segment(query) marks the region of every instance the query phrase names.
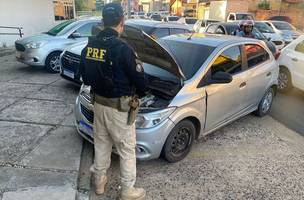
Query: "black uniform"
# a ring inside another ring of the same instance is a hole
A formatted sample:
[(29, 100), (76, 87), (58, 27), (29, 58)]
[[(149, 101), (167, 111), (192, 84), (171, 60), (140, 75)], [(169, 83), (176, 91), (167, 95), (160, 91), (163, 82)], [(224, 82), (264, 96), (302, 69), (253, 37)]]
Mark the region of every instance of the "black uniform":
[(81, 54), (80, 73), (82, 77), (84, 84), (89, 85), (92, 87), (94, 93), (100, 96), (111, 98), (118, 98), (124, 96), (133, 96), (135, 92), (143, 93), (146, 89), (146, 84), (144, 72), (142, 66), (138, 60), (134, 51), (130, 46), (119, 38), (117, 33), (114, 29), (106, 28), (105, 30), (101, 31), (99, 35), (89, 38), (88, 45), (83, 50)]

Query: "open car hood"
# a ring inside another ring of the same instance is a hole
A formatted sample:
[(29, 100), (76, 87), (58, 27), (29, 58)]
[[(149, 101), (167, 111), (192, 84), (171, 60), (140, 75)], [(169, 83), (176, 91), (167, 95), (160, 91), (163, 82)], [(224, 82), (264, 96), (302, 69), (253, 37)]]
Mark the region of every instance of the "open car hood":
[(125, 25), (124, 32), (122, 35), (122, 39), (126, 40), (130, 46), (132, 46), (139, 58), (142, 62), (154, 65), (163, 69), (175, 75), (180, 78), (185, 80), (185, 77), (178, 64), (172, 55), (154, 39), (141, 30), (137, 28), (127, 25)]

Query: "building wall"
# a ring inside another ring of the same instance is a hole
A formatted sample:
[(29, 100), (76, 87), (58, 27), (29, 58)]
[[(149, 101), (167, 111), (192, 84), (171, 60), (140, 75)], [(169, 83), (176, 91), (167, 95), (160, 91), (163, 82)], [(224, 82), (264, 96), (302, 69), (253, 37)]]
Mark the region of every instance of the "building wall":
[(227, 0), (226, 14), (225, 19), (226, 19), (229, 13), (232, 12), (248, 12), (249, 5), (249, 1), (247, 0)]
[[(24, 37), (40, 33), (49, 30), (53, 26), (61, 22), (62, 21), (55, 21), (54, 12), (54, 7), (53, 0), (26, 0), (26, 4), (24, 0), (0, 0), (0, 26), (10, 26), (23, 27)], [(0, 45), (1, 47), (5, 42), (8, 46), (13, 45), (15, 40), (16, 40), (20, 37), (14, 36), (0, 35)], [(3, 32), (16, 32), (18, 31), (6, 29), (0, 29), (0, 33)]]

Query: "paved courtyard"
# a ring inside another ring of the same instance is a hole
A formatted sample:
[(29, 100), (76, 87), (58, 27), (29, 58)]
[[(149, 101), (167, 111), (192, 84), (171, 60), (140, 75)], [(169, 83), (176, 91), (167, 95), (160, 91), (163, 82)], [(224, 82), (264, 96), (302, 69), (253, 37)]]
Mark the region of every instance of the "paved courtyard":
[[(81, 194), (83, 188), (91, 189), (86, 186), (89, 181), (88, 167), (91, 163), (92, 145), (86, 144), (86, 148), (82, 151), (83, 141), (76, 133), (73, 123), (73, 104), (79, 88), (69, 83), (56, 74), (49, 74), (41, 68), (35, 67), (29, 67), (16, 62), (13, 55), (0, 57), (0, 200), (59, 200), (81, 199), (87, 199), (85, 195)], [(137, 186), (144, 187), (147, 191), (147, 200), (159, 200), (240, 199), (304, 199), (304, 137), (289, 129), (269, 116), (262, 118), (249, 115), (215, 132), (207, 137), (196, 142), (191, 152), (183, 161), (171, 165), (161, 159), (145, 162), (138, 162), (138, 177)], [(110, 200), (117, 199), (119, 182), (119, 164), (117, 155), (113, 155), (113, 161), (109, 173), (110, 181), (105, 195), (96, 196), (91, 192), (90, 199)], [(80, 163), (85, 167), (80, 169)]]

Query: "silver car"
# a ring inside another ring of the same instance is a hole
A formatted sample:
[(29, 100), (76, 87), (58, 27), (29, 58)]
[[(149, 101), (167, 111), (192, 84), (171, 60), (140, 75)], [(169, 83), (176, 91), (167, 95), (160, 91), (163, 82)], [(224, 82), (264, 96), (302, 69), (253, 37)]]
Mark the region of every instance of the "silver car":
[(90, 19), (77, 20), (79, 21), (73, 20), (66, 21), (54, 27), (47, 32), (37, 35), (23, 38), (15, 42), (15, 47), (17, 51), (16, 57), (18, 61), (33, 66), (45, 66), (48, 71), (52, 73), (59, 72), (60, 68), (59, 57), (62, 51), (67, 47), (78, 42), (87, 41), (87, 38), (92, 35), (92, 27), (97, 26), (101, 23), (101, 18), (88, 18)]
[[(143, 160), (154, 159), (162, 155), (170, 162), (176, 162), (184, 158), (190, 151), (193, 141), (243, 116), (253, 112), (260, 117), (266, 115), (270, 110), (277, 88), (279, 68), (272, 54), (263, 41), (223, 35), (188, 34), (172, 35), (156, 41), (141, 31), (130, 28), (126, 30), (128, 43), (133, 47), (144, 64), (145, 73), (149, 81), (148, 87), (150, 91), (141, 99), (141, 108), (136, 120), (137, 142), (136, 150), (138, 159)], [(91, 91), (89, 86), (82, 85), (75, 107), (76, 126), (80, 135), (89, 141), (93, 143), (93, 108)]]

